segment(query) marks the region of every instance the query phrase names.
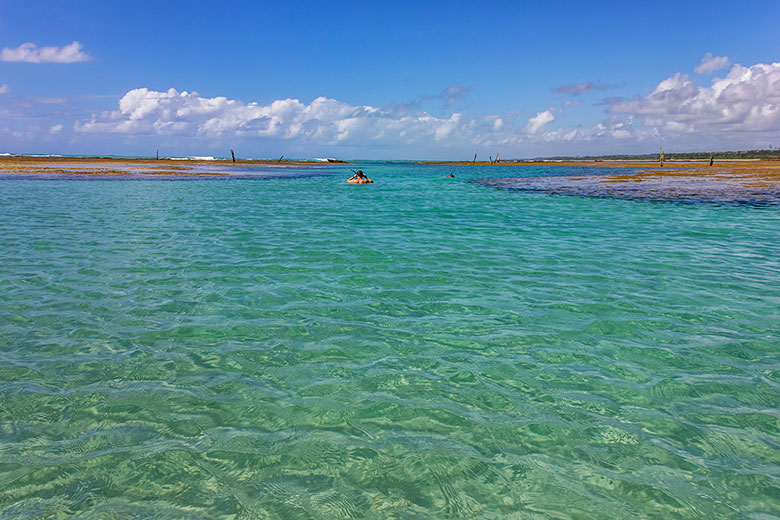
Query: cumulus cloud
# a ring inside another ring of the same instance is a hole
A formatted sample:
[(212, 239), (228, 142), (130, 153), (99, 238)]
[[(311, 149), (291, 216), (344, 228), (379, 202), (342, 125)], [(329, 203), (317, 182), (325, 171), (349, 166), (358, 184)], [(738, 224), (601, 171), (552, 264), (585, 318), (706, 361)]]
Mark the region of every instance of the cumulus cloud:
[(610, 108), (611, 113), (644, 116), (647, 124), (673, 131), (720, 133), (780, 131), (780, 63), (767, 64), (757, 64), (747, 68), (735, 63), (725, 78), (714, 78), (710, 87), (696, 86), (687, 75), (678, 73), (660, 82), (650, 95), (630, 100), (616, 101)]
[[(497, 145), (505, 158), (547, 150), (553, 153), (608, 153), (625, 150), (646, 151), (666, 142), (690, 149), (753, 147), (774, 145), (780, 132), (780, 63), (758, 64), (747, 67), (735, 63), (724, 76), (699, 84), (681, 72), (659, 82), (649, 95), (605, 100), (607, 115), (604, 120), (574, 122), (571, 107), (579, 105), (581, 98), (570, 98), (559, 106), (521, 116), (519, 111), (495, 115), (473, 115), (450, 110), (436, 115), (408, 105), (386, 106), (355, 105), (321, 96), (309, 102), (292, 99), (281, 99), (265, 103), (241, 101), (224, 97), (206, 97), (194, 92), (140, 88), (128, 91), (119, 101), (118, 108), (80, 118), (72, 128), (84, 134), (117, 134), (139, 136), (172, 136), (172, 142), (217, 142), (221, 139), (253, 141), (289, 141), (285, 149), (382, 150), (385, 155), (403, 156), (413, 149), (417, 153), (437, 155), (451, 154), (453, 150)], [(468, 92), (464, 87), (451, 86), (429, 100), (435, 102), (463, 96)], [(47, 125), (61, 122), (53, 119)]]
[(1, 86), (0, 84), (0, 94), (6, 94), (11, 92), (11, 91), (10, 87), (6, 84), (2, 84)]
[(60, 47), (53, 46), (39, 47), (34, 43), (30, 42), (24, 43), (15, 48), (3, 48), (0, 52), (0, 61), (7, 62), (48, 63), (71, 63), (87, 61), (91, 58), (82, 51), (82, 44), (77, 41), (75, 41), (70, 44)]
[(714, 56), (709, 52), (707, 52), (699, 64), (694, 70), (697, 74), (709, 74), (713, 72), (727, 68), (730, 63), (728, 57), (724, 56), (720, 57)]
[[(541, 112), (531, 119), (526, 129), (534, 142), (556, 143), (592, 151), (598, 148), (609, 151), (650, 143), (674, 142), (676, 146), (692, 149), (759, 147), (775, 143), (780, 130), (780, 63), (760, 63), (747, 67), (735, 63), (724, 77), (715, 77), (706, 85), (698, 85), (687, 74), (677, 73), (659, 82), (650, 94), (629, 99), (614, 98), (603, 101), (608, 105), (609, 118), (592, 126), (564, 127), (553, 130), (545, 130), (543, 124), (549, 117)], [(707, 56), (701, 61), (711, 67), (722, 67), (729, 58)], [(564, 114), (561, 109), (556, 115)]]
[(578, 96), (584, 92), (593, 91), (603, 91), (612, 88), (608, 85), (600, 82), (584, 82), (576, 84), (568, 84), (553, 89), (554, 92), (562, 94), (566, 94), (574, 96)]
[(464, 117), (460, 112), (441, 118), (423, 112), (416, 115), (364, 105), (355, 106), (333, 99), (318, 97), (308, 104), (295, 99), (284, 99), (265, 104), (254, 102), (246, 103), (221, 97), (206, 98), (196, 92), (178, 91), (172, 88), (164, 92), (138, 88), (128, 92), (119, 100), (119, 110), (103, 112), (75, 125), (75, 130), (86, 133), (105, 133), (218, 137), (223, 135), (283, 139), (296, 139), (307, 143), (341, 144), (369, 141), (403, 144), (428, 141), (449, 142), (478, 142), (495, 137), (503, 125), (499, 116)]
[(528, 123), (525, 128), (525, 131), (531, 134), (535, 134), (544, 129), (546, 125), (555, 120), (555, 116), (553, 114), (551, 108), (542, 112), (537, 113), (536, 116), (529, 118)]
[(63, 130), (64, 126), (65, 125), (60, 124), (56, 124), (51, 126), (49, 132), (52, 134), (58, 134)]
[[(538, 141), (550, 143), (559, 143), (569, 145), (573, 145), (577, 143), (601, 143), (607, 146), (612, 146), (616, 143), (620, 144), (629, 139), (640, 141), (646, 138), (654, 136), (654, 132), (646, 128), (636, 128), (634, 117), (613, 115), (595, 125), (572, 128), (563, 128), (542, 132), (535, 136)], [(615, 151), (607, 148), (603, 151)]]

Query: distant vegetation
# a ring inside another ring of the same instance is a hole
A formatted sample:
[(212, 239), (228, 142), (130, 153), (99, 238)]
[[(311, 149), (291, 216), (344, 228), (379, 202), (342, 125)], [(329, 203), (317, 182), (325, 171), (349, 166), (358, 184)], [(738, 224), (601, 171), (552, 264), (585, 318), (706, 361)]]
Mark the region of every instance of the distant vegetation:
[[(707, 160), (712, 156), (716, 159), (749, 159), (780, 160), (780, 149), (763, 149), (759, 150), (732, 151), (714, 152), (685, 152), (679, 153), (669, 152), (665, 152), (665, 160)], [(590, 156), (562, 156), (539, 158), (550, 160), (589, 160), (593, 161), (598, 160), (658, 160), (659, 152), (647, 154), (625, 154)]]

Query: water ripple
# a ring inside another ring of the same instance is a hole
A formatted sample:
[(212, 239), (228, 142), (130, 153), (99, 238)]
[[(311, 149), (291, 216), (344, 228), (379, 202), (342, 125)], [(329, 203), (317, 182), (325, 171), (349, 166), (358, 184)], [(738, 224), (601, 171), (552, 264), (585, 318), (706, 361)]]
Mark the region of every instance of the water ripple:
[(160, 182), (118, 180), (110, 182), (0, 180), (0, 380), (0, 519), (63, 516), (94, 518), (696, 518), (770, 517), (780, 511), (780, 328), (778, 211), (772, 207), (650, 204), (491, 190), (463, 181), (480, 174), (466, 167), (455, 171), (456, 182), (443, 182), (439, 167), (373, 165), (374, 185), (349, 190), (336, 176), (241, 181)]

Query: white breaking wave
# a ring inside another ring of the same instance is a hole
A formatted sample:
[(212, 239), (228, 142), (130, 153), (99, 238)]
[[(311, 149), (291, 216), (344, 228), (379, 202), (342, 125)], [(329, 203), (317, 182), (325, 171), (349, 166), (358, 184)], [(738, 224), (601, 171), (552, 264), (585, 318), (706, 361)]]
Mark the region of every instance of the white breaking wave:
[(218, 159), (212, 156), (192, 156), (188, 157), (170, 157), (166, 159), (173, 160), (178, 160), (183, 161), (192, 160), (209, 161), (213, 161), (218, 160)]

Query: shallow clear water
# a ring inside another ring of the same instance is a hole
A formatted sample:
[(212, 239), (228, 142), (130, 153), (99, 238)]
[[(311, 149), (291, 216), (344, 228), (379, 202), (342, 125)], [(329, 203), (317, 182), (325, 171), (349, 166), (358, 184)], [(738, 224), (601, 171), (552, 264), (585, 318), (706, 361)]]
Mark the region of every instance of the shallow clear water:
[(0, 518), (557, 518), (767, 518), (780, 512), (780, 208), (774, 207), (654, 203), (503, 191), (467, 182), (468, 178), (573, 172), (569, 169), (454, 168), (456, 179), (442, 179), (453, 167), (375, 164), (365, 169), (376, 185), (348, 186), (344, 174), (265, 180), (0, 180)]

